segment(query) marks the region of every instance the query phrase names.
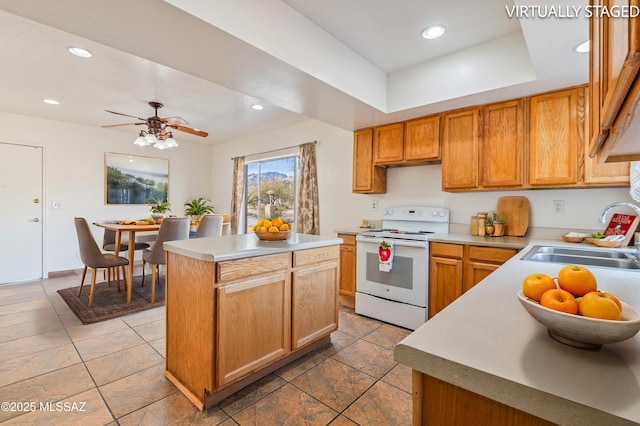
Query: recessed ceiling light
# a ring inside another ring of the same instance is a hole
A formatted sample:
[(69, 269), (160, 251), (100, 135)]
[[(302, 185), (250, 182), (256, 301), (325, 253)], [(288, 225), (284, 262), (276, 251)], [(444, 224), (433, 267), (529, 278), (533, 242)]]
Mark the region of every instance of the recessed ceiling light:
[(574, 48), (573, 50), (578, 53), (588, 53), (590, 50), (590, 40), (588, 40), (581, 43), (575, 47)]
[(52, 105), (56, 105), (60, 104), (60, 102), (56, 100), (50, 99), (43, 99), (42, 101), (45, 103)]
[(251, 108), (255, 110), (262, 110), (265, 108), (262, 105), (258, 104), (255, 104), (251, 105)]
[(89, 51), (85, 49), (79, 47), (75, 47), (71, 46), (73, 47), (68, 47), (68, 51), (73, 54), (80, 57), (87, 58), (92, 57), (92, 53)]
[(445, 27), (441, 25), (435, 25), (425, 28), (421, 33), (423, 38), (428, 39), (433, 39), (439, 37), (444, 34), (445, 30)]

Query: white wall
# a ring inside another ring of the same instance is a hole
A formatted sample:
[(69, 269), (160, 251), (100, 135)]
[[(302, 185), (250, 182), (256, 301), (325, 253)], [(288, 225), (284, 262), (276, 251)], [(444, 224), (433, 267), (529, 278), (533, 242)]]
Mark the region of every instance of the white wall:
[[(530, 200), (531, 208), (530, 226), (569, 229), (605, 229), (597, 220), (604, 206), (615, 201), (632, 201), (626, 188), (509, 191), (499, 192), (443, 193), (441, 189), (441, 166), (437, 165), (391, 168), (387, 169), (387, 194), (373, 195), (351, 193), (353, 133), (314, 120), (257, 136), (233, 141), (213, 148), (214, 183), (212, 196), (215, 205), (225, 206), (227, 212), (230, 208), (232, 177), (232, 157), (253, 154), (291, 146), (314, 140), (320, 142), (316, 145), (319, 178), (321, 234), (332, 234), (336, 229), (357, 227), (363, 219), (381, 219), (384, 208), (392, 206), (413, 204), (440, 206), (451, 208), (451, 223), (468, 224), (470, 216), (478, 212), (495, 210), (498, 197), (505, 195), (524, 195)], [(552, 210), (552, 200), (564, 200), (565, 214), (554, 214)], [(378, 212), (371, 212), (369, 208), (372, 200), (380, 201)]]
[[(85, 217), (88, 221), (144, 218), (149, 216), (149, 208), (143, 205), (127, 206), (104, 205), (104, 152), (112, 152), (170, 159), (170, 201), (173, 214), (182, 215), (184, 202), (197, 196), (209, 197), (211, 193), (212, 172), (210, 166), (211, 146), (184, 142), (177, 136), (180, 145), (177, 149), (161, 151), (149, 147), (143, 148), (132, 145), (136, 135), (135, 128), (128, 132), (83, 126), (4, 113), (0, 113), (1, 142), (44, 147), (44, 198), (43, 196), (46, 262), (43, 269), (48, 272), (74, 269), (82, 267), (78, 252), (78, 244), (73, 219), (75, 215)], [(91, 228), (100, 244), (102, 240), (102, 231), (96, 227)], [(63, 209), (51, 209), (51, 201), (62, 202)]]

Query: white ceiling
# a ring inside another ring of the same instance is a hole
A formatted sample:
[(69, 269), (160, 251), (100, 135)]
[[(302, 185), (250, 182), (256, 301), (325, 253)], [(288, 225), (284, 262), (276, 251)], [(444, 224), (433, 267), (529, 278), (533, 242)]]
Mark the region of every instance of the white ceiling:
[[(0, 111), (95, 126), (137, 121), (104, 112), (108, 109), (139, 117), (154, 115), (148, 101), (164, 102), (160, 117), (180, 116), (194, 127), (210, 132), (206, 139), (182, 133), (176, 134), (176, 139), (215, 144), (299, 123), (313, 118), (349, 130), (405, 119), (464, 106), (500, 100), (588, 82), (588, 55), (573, 53), (571, 48), (588, 38), (588, 21), (584, 18), (515, 19), (507, 16), (514, 0), (321, 0), (47, 0), (0, 0), (0, 50), (2, 54)], [(434, 23), (444, 24), (448, 30), (442, 38), (428, 41), (419, 37), (422, 29)], [(587, 1), (523, 2), (516, 0), (516, 5), (585, 6)], [(83, 60), (66, 52), (68, 46), (86, 47), (95, 56)], [(103, 131), (130, 133), (133, 141), (138, 129), (132, 126)], [(58, 99), (62, 104), (53, 107), (40, 102), (44, 98)], [(259, 101), (266, 109), (256, 112), (248, 107)]]

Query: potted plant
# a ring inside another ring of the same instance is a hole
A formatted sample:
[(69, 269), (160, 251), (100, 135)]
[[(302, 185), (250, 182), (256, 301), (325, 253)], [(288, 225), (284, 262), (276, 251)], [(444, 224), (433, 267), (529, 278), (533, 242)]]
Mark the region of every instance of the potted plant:
[(506, 221), (504, 216), (497, 213), (493, 219), (493, 221), (494, 231), (493, 236), (497, 237), (499, 236), (503, 236), (505, 232), (506, 226)]
[(166, 213), (171, 211), (170, 204), (168, 200), (161, 202), (158, 198), (154, 196), (145, 201), (146, 204), (151, 204), (150, 210), (151, 216), (157, 224), (161, 223), (163, 218)]
[(494, 221), (494, 216), (492, 215), (487, 215), (486, 222), (485, 221), (486, 234), (490, 236), (494, 235), (495, 230)]
[(215, 213), (214, 207), (208, 204), (211, 201), (203, 197), (199, 197), (192, 200), (184, 204), (185, 208), (185, 214), (191, 216), (193, 222), (199, 222), (202, 216), (207, 213)]

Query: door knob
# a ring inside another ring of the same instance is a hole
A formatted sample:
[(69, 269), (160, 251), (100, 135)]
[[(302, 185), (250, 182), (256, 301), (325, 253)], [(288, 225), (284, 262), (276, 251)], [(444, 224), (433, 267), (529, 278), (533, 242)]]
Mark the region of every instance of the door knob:
[(40, 220), (40, 219), (36, 217), (36, 218), (33, 219), (33, 222), (39, 222)]

